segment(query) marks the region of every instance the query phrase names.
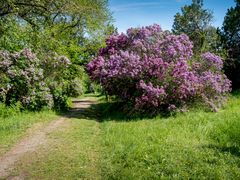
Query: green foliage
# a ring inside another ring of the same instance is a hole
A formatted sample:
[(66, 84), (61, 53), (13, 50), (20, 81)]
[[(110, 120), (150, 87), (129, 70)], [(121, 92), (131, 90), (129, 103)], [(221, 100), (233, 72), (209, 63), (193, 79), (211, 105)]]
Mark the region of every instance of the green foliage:
[(1, 19), (0, 17), (0, 49), (3, 50), (7, 50), (11, 52), (19, 51), (23, 49), (28, 44), (26, 43), (30, 41), (28, 34), (28, 30), (26, 29), (30, 26), (20, 26), (18, 22), (11, 17), (5, 19)]
[[(6, 50), (10, 52), (18, 52), (27, 47), (32, 49), (40, 60), (39, 64), (39, 68), (43, 70), (44, 74), (44, 82), (51, 92), (55, 103), (55, 108), (59, 110), (67, 108), (67, 100), (69, 96), (79, 96), (83, 94), (84, 90), (84, 82), (86, 78), (83, 67), (96, 53), (100, 47), (104, 46), (104, 38), (115, 30), (111, 23), (111, 16), (107, 6), (109, 1), (105, 0), (102, 1), (94, 0), (87, 1), (83, 0), (74, 0), (70, 1), (64, 0), (55, 0), (51, 1), (45, 0), (32, 1), (28, 0), (23, 0), (19, 2), (18, 0), (10, 0), (6, 1), (0, 0), (0, 50)], [(39, 109), (44, 105), (40, 102), (46, 94), (40, 93), (38, 99), (27, 108), (34, 109)], [(0, 72), (0, 89), (4, 88), (9, 82), (9, 76)], [(69, 58), (71, 62), (68, 66), (58, 64), (60, 56)], [(19, 79), (18, 86), (14, 89), (21, 89), (19, 86), (23, 85), (27, 92), (33, 91), (30, 87), (25, 87), (25, 82), (20, 83)], [(17, 93), (11, 91), (12, 99), (18, 100)], [(2, 96), (3, 92), (0, 90), (0, 100), (6, 102), (6, 97)], [(15, 102), (11, 102), (6, 103), (9, 105)], [(20, 66), (19, 70), (23, 69)]]
[(55, 23), (65, 23), (68, 25), (67, 28), (71, 29), (71, 27), (76, 27), (80, 29), (88, 28), (93, 29), (100, 25), (104, 22), (109, 18), (109, 14), (105, 12), (107, 12), (107, 0), (98, 1), (96, 0), (73, 0), (69, 1), (65, 0), (54, 0), (50, 1), (46, 0), (39, 0), (35, 1), (29, 0), (23, 0), (19, 2), (18, 0), (1, 0), (0, 7), (0, 17), (5, 18), (12, 15), (16, 16), (16, 18), (21, 19), (25, 21), (34, 27), (38, 28), (45, 24), (49, 24), (51, 25)]
[(84, 92), (83, 86), (81, 81), (78, 79), (74, 79), (70, 81), (67, 91), (68, 92), (67, 94), (71, 97), (76, 97), (81, 96)]
[(60, 87), (59, 89), (53, 89), (52, 93), (53, 95), (53, 100), (55, 105), (54, 108), (55, 110), (59, 111), (64, 110), (62, 111), (68, 110), (69, 106), (68, 105), (68, 97), (63, 91)]
[(172, 30), (175, 34), (179, 34), (184, 33), (189, 36), (190, 40), (194, 43), (194, 52), (197, 53), (211, 50), (212, 43), (215, 44), (217, 36), (216, 29), (210, 25), (211, 22), (213, 18), (213, 13), (207, 9), (203, 9), (203, 0), (193, 0), (191, 5), (186, 5), (181, 9), (182, 13), (177, 13), (174, 18), (173, 28)]
[(227, 50), (228, 56), (228, 57), (225, 62), (225, 69), (226, 73), (233, 83), (233, 89), (240, 88), (240, 39), (240, 35), (239, 37), (240, 31), (240, 4), (239, 0), (236, 0), (236, 6), (229, 9), (226, 15), (224, 20), (222, 30), (218, 32), (221, 36), (222, 44), (223, 48)]
[(100, 1), (94, 0), (87, 1), (83, 0), (74, 0), (70, 1), (64, 0), (55, 0), (51, 1), (45, 0), (32, 1), (28, 0), (24, 0), (20, 2), (17, 0), (7, 0), (0, 3), (0, 18), (1, 28), (0, 32), (3, 48), (7, 50), (11, 50), (11, 47), (15, 52), (26, 46), (33, 48), (36, 52), (41, 53), (52, 51), (62, 55), (68, 56), (75, 63), (80, 60), (82, 53), (85, 61), (87, 60), (84, 57), (94, 54), (95, 49), (99, 49), (102, 44), (104, 36), (112, 32), (112, 26), (110, 25), (111, 17), (107, 7), (107, 0)]
[(8, 106), (14, 104), (19, 101), (23, 107), (33, 110), (40, 109), (44, 107), (52, 108), (52, 97), (50, 93), (50, 89), (49, 88), (44, 81), (45, 79), (43, 74), (43, 70), (40, 66), (40, 61), (33, 52), (29, 49), (23, 49), (22, 51), (15, 53), (10, 53), (7, 51), (0, 51), (0, 64), (1, 76), (4, 77), (4, 81), (1, 82), (0, 91), (1, 92), (0, 96), (0, 100)]

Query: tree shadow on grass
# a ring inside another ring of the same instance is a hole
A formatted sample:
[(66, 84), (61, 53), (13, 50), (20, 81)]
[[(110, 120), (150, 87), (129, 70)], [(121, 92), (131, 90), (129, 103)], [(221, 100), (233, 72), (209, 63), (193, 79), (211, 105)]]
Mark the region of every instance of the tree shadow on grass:
[(231, 95), (232, 93), (232, 96), (236, 97), (240, 97), (240, 90), (235, 90), (233, 91), (232, 91)]
[(150, 111), (149, 112), (145, 112), (139, 113), (141, 112), (132, 111), (128, 108), (127, 107), (125, 103), (114, 102), (112, 103), (100, 103), (97, 108), (101, 115), (101, 121), (131, 121), (148, 120), (152, 120), (158, 118), (165, 119), (169, 119), (167, 118), (177, 115), (162, 111), (161, 113), (160, 111), (155, 113)]
[[(76, 106), (72, 108), (66, 113), (61, 115), (68, 118), (83, 119), (94, 120), (99, 122), (112, 121), (126, 122), (127, 121), (136, 121), (146, 119), (144, 120), (148, 119), (150, 120), (155, 118), (157, 116), (145, 114), (129, 114), (123, 109), (124, 105), (123, 103), (113, 102), (107, 102), (93, 103), (92, 101), (86, 100), (76, 100), (72, 103), (77, 104), (81, 104), (81, 106)], [(165, 115), (161, 115), (161, 117), (163, 117), (167, 118), (169, 116)]]
[(216, 150), (223, 153), (229, 153), (234, 156), (239, 157), (240, 157), (240, 149), (238, 147), (232, 146), (226, 147), (228, 146), (223, 146), (211, 144), (209, 145), (203, 146), (200, 148), (204, 148)]
[[(145, 118), (148, 118), (145, 116), (144, 118), (143, 115), (131, 115), (127, 112), (126, 111), (123, 107), (124, 107), (122, 103), (112, 102), (102, 102), (104, 103), (100, 103), (95, 106), (97, 113), (98, 111), (100, 116), (99, 118), (100, 122), (109, 121), (120, 121), (118, 122), (125, 121), (134, 121), (141, 120)], [(149, 118), (151, 118), (151, 117), (147, 117)]]

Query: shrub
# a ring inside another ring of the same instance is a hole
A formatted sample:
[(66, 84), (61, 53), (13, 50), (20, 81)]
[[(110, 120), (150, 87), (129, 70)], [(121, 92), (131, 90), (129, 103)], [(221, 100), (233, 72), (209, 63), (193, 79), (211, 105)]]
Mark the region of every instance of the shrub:
[(25, 49), (21, 51), (16, 53), (10, 53), (6, 51), (0, 51), (0, 65), (1, 73), (5, 80), (1, 85), (1, 99), (5, 104), (10, 105), (20, 101), (23, 107), (27, 107), (30, 109), (37, 109), (41, 108), (45, 106), (50, 107), (53, 105), (52, 96), (49, 89), (44, 81), (43, 70), (40, 66), (40, 61), (33, 52), (29, 49)]
[[(69, 69), (71, 65), (71, 61), (66, 57), (64, 56), (60, 56), (57, 54), (53, 52), (48, 52), (50, 53), (44, 54), (44, 55), (42, 63), (42, 67), (44, 68), (44, 73), (45, 81), (49, 88), (53, 98), (54, 105), (54, 109), (59, 111), (68, 109), (68, 96), (72, 95), (68, 92), (69, 87), (71, 84), (68, 80), (68, 75)], [(74, 90), (76, 89), (72, 89), (72, 92), (76, 93)]]
[(76, 79), (74, 79), (70, 81), (68, 86), (68, 90), (67, 90), (69, 95), (72, 97), (78, 97), (82, 95), (83, 93), (83, 87), (81, 83), (80, 79), (74, 78)]
[(55, 89), (52, 91), (54, 104), (54, 109), (58, 111), (64, 111), (68, 109), (69, 108), (68, 103), (68, 97), (63, 91), (63, 89), (59, 88), (57, 89)]
[(55, 93), (54, 90), (56, 87), (61, 88), (61, 91), (63, 91), (64, 87), (63, 79), (61, 78), (70, 63), (69, 59), (63, 56), (59, 56), (55, 55), (51, 56), (51, 58), (46, 56), (45, 60), (40, 61), (34, 53), (29, 49), (25, 48), (21, 52), (11, 53), (7, 51), (0, 51), (0, 101), (8, 106), (20, 102), (22, 107), (32, 110), (38, 110), (44, 107), (51, 108), (56, 105), (59, 109), (59, 104), (55, 104), (61, 101), (65, 109), (65, 103), (68, 99), (60, 93)]
[(193, 58), (192, 43), (186, 35), (174, 35), (167, 31), (162, 31), (159, 25), (154, 25), (141, 28), (132, 28), (127, 31), (127, 34), (118, 34), (110, 36), (106, 41), (106, 47), (100, 50), (98, 56), (87, 65), (86, 69), (92, 80), (100, 83), (107, 94), (117, 97), (120, 100), (128, 103), (129, 107), (141, 112), (148, 112), (155, 113), (161, 110), (165, 111), (168, 110), (170, 111), (185, 107), (190, 104), (197, 102), (206, 103), (211, 109), (216, 110), (221, 105), (225, 96), (230, 90), (231, 83), (221, 71), (223, 65), (221, 58), (208, 52), (203, 54), (198, 58)]

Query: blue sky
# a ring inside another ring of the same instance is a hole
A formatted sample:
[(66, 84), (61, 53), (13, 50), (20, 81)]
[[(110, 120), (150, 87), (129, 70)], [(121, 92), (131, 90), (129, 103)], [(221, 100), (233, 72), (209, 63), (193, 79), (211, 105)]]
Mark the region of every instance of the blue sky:
[[(113, 16), (115, 21), (114, 23), (117, 28), (119, 32), (124, 32), (130, 27), (139, 27), (156, 23), (161, 25), (164, 30), (171, 30), (173, 22), (174, 16), (176, 13), (181, 11), (181, 7), (187, 4), (191, 4), (192, 0), (109, 0), (110, 4), (110, 9), (113, 13)], [(217, 27), (221, 27), (223, 20), (228, 8), (235, 6), (234, 0), (204, 0), (204, 8), (208, 9), (213, 11), (214, 18), (213, 25)]]

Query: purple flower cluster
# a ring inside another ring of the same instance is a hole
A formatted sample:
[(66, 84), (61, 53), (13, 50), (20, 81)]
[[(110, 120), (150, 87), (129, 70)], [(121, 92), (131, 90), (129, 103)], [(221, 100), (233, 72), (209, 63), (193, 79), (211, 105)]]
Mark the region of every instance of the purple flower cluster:
[(202, 54), (201, 57), (204, 62), (204, 63), (207, 67), (208, 68), (216, 68), (217, 70), (221, 70), (223, 67), (223, 62), (221, 58), (220, 57), (213, 54), (209, 52)]
[(231, 83), (221, 71), (223, 66), (221, 58), (209, 52), (202, 54), (200, 58), (193, 58), (193, 44), (186, 35), (174, 35), (167, 31), (163, 31), (159, 25), (155, 25), (139, 28), (132, 28), (127, 30), (127, 34), (113, 35), (106, 40), (106, 47), (100, 50), (99, 55), (95, 58), (87, 65), (86, 69), (92, 80), (100, 83), (108, 95), (113, 95), (123, 101), (127, 101), (137, 110), (152, 111), (156, 111), (164, 109), (171, 111), (183, 107), (192, 102), (200, 102), (208, 104), (213, 104), (221, 99), (231, 90)]
[(167, 94), (165, 92), (164, 88), (158, 86), (156, 87), (155, 88), (151, 82), (147, 84), (142, 80), (141, 80), (139, 84), (138, 88), (142, 93), (142, 95), (141, 96), (136, 98), (135, 108), (139, 109), (143, 108), (147, 106), (149, 108), (153, 107), (156, 108), (160, 106)]

